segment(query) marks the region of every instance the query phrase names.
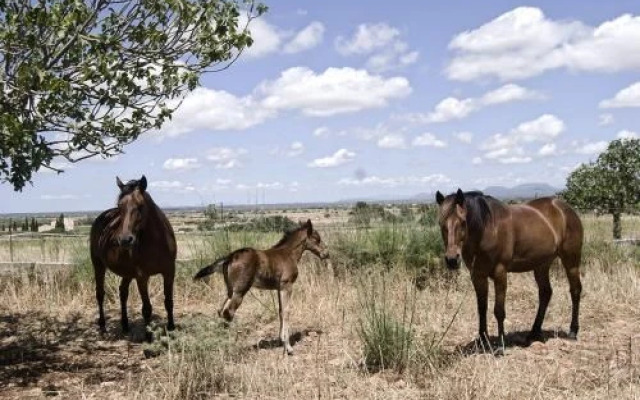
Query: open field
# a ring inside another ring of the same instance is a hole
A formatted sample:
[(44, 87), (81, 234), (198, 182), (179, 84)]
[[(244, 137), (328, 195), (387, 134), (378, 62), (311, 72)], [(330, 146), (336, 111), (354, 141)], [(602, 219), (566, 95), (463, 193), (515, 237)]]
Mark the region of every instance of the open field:
[[(213, 396), (268, 399), (347, 398), (411, 399), (556, 398), (640, 398), (640, 253), (636, 247), (615, 245), (610, 242), (611, 218), (585, 216), (586, 242), (583, 257), (583, 294), (579, 342), (565, 340), (570, 316), (568, 285), (561, 267), (554, 266), (552, 280), (554, 292), (543, 327), (549, 340), (524, 347), (524, 341), (537, 309), (537, 288), (531, 274), (509, 275), (506, 329), (509, 334), (505, 357), (495, 357), (473, 347), (477, 326), (475, 298), (467, 270), (449, 275), (439, 263), (441, 239), (434, 225), (414, 222), (372, 224), (370, 229), (348, 225), (345, 210), (296, 214), (293, 220), (312, 217), (332, 253), (333, 271), (309, 255), (303, 257), (293, 296), (289, 321), (295, 344), (293, 357), (284, 356), (279, 343), (276, 293), (253, 290), (246, 297), (232, 325), (225, 327), (215, 314), (225, 291), (221, 276), (213, 276), (209, 285), (190, 281), (194, 272), (211, 259), (239, 246), (267, 247), (280, 237), (280, 233), (220, 230), (213, 234), (178, 234), (180, 263), (175, 292), (177, 331), (166, 337), (162, 329), (166, 322), (160, 278), (152, 278), (151, 298), (154, 309), (155, 343), (144, 344), (138, 292), (132, 288), (129, 306), (133, 329), (129, 336), (119, 334), (118, 281), (111, 274), (107, 290), (108, 336), (100, 337), (97, 331), (95, 299), (86, 238), (76, 237), (17, 240), (12, 243), (14, 260), (77, 263), (74, 267), (55, 273), (22, 274), (0, 277), (0, 397), (18, 398), (60, 395), (66, 398), (209, 398)], [(385, 359), (385, 369), (365, 367), (361, 329), (370, 322), (372, 306), (410, 336), (397, 359)], [(623, 232), (638, 232), (639, 217), (624, 217)], [(8, 241), (0, 241), (0, 261), (9, 261)], [(498, 331), (490, 311), (489, 333)], [(176, 225), (184, 224), (181, 216), (171, 221)]]

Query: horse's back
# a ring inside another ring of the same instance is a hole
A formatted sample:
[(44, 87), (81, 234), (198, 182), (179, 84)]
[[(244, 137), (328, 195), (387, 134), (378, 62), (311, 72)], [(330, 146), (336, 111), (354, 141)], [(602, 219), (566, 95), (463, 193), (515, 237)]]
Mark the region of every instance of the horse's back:
[(546, 197), (533, 200), (525, 204), (540, 211), (554, 228), (559, 238), (559, 251), (580, 252), (583, 241), (583, 228), (581, 220), (575, 210), (563, 200), (552, 197)]

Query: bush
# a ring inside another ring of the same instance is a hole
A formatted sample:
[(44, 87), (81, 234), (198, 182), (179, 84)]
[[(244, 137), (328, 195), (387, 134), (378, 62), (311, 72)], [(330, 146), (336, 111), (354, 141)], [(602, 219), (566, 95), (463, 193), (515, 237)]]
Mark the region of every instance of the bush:
[(413, 319), (415, 311), (415, 292), (411, 292), (411, 299), (406, 291), (402, 306), (402, 317), (398, 319), (393, 314), (387, 303), (387, 294), (383, 275), (381, 287), (377, 284), (367, 285), (360, 290), (363, 315), (360, 319), (357, 332), (362, 344), (365, 366), (370, 370), (392, 369), (400, 373), (407, 368), (414, 343)]

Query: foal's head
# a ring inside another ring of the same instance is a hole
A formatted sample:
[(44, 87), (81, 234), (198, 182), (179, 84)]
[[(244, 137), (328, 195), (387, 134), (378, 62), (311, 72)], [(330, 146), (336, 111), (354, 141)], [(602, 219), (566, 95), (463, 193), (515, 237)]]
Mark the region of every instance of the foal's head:
[(120, 224), (116, 233), (116, 239), (119, 245), (125, 247), (133, 247), (139, 238), (139, 234), (147, 219), (148, 213), (148, 208), (146, 203), (145, 192), (147, 185), (146, 177), (143, 175), (140, 180), (134, 180), (124, 183), (117, 177), (117, 184), (120, 189), (117, 206), (120, 214)]
[(306, 236), (304, 244), (306, 250), (310, 251), (323, 260), (329, 258), (329, 253), (319, 234), (313, 227), (312, 223), (309, 218), (306, 223), (304, 223), (302, 227), (306, 229)]
[(445, 260), (446, 264), (449, 269), (455, 269), (459, 268), (462, 249), (467, 236), (467, 211), (465, 205), (465, 196), (460, 188), (454, 195), (444, 196), (438, 191), (436, 195), (436, 200), (439, 207), (439, 223), (445, 247)]

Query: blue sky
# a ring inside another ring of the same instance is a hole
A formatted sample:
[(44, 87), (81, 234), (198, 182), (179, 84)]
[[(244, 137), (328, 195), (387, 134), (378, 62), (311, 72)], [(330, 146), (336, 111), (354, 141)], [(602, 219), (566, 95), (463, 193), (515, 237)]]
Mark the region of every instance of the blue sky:
[(171, 123), (126, 148), (126, 154), (110, 160), (89, 160), (67, 167), (65, 174), (37, 173), (31, 186), (16, 194), (6, 183), (0, 186), (3, 203), (1, 212), (19, 212), (104, 209), (113, 205), (117, 191), (115, 175), (125, 180), (147, 175), (150, 192), (161, 206), (201, 205), (219, 201), (235, 205), (258, 201), (275, 202), (330, 201), (353, 197), (406, 196), (418, 193), (539, 182), (561, 187), (568, 173), (580, 163), (594, 158), (611, 139), (640, 135), (640, 6), (636, 1), (534, 1), (524, 4), (512, 1), (470, 2), (420, 2), (399, 0), (392, 2), (271, 2), (269, 12), (251, 25), (256, 44), (230, 70), (205, 76), (202, 87), (188, 97)]

